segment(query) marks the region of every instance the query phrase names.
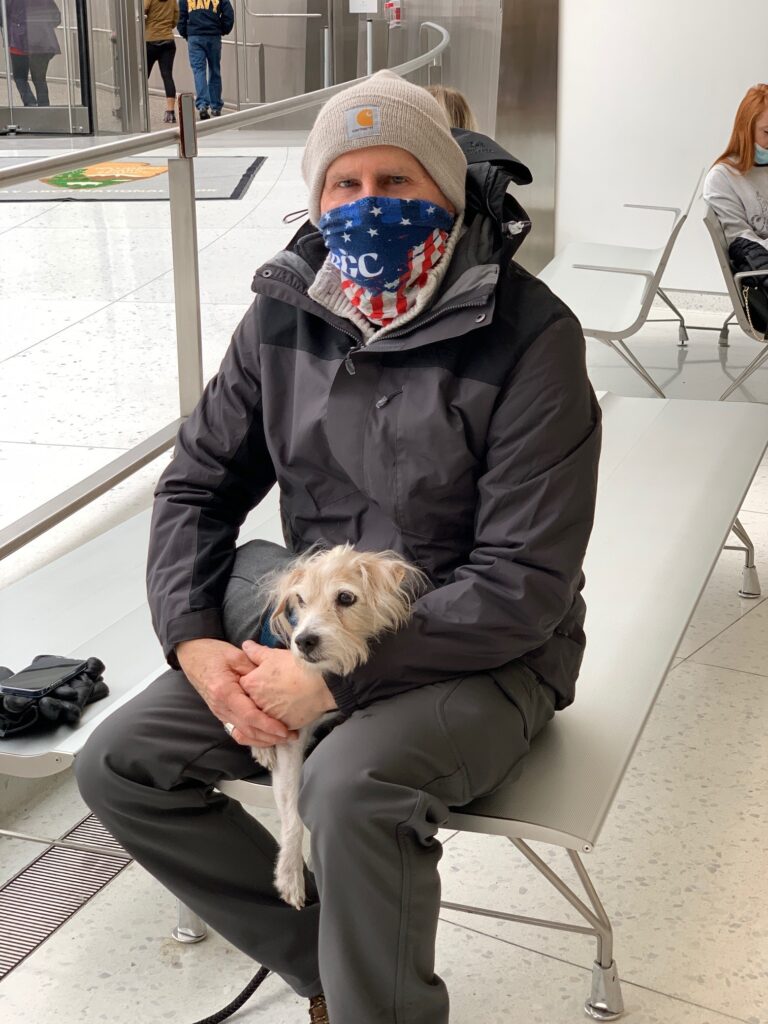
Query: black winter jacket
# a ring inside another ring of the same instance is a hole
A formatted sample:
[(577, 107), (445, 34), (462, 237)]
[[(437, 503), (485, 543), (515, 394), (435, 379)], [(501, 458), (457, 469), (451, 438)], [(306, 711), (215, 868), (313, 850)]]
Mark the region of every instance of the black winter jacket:
[(366, 345), (354, 325), (315, 303), (306, 293), (327, 254), (320, 234), (308, 225), (285, 250), (257, 271), (252, 285), (257, 298), (239, 326), (219, 372), (180, 431), (174, 457), (156, 490), (148, 573), (149, 598), (156, 628), (170, 663), (178, 668), (173, 647), (185, 639), (223, 636), (220, 606), (233, 561), (238, 530), (250, 510), (278, 483), (285, 543), (297, 553), (317, 541), (333, 544), (349, 541), (362, 550), (396, 549), (427, 571), (434, 588), (416, 601), (409, 626), (377, 643), (368, 663), (347, 678), (327, 677), (339, 707), (347, 712), (382, 697), (458, 675), (488, 672), (503, 686), (510, 663), (519, 659), (556, 691), (559, 708), (571, 703), (584, 645), (583, 559), (593, 520), (600, 441), (600, 411), (586, 374), (584, 337), (575, 316), (544, 286), (511, 258), (529, 224), (517, 203), (498, 186), (506, 171), (497, 164), (468, 177), (467, 225), (433, 305), (404, 327)]

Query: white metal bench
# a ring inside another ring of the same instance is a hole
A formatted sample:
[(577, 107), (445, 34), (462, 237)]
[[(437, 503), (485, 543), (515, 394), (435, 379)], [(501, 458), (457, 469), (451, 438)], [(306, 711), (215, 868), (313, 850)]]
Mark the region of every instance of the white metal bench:
[(650, 320), (649, 313), (657, 295), (670, 307), (679, 323), (680, 343), (685, 343), (688, 338), (684, 317), (661, 287), (661, 282), (674, 246), (699, 192), (701, 176), (686, 208), (633, 204), (625, 204), (626, 208), (656, 211), (673, 215), (665, 245), (658, 248), (645, 248), (578, 241), (567, 244), (538, 275), (578, 316), (586, 336), (596, 338), (608, 346), (638, 374), (659, 397), (665, 398), (663, 391), (627, 344), (626, 340), (635, 334)]
[[(761, 405), (649, 400), (603, 395), (604, 439), (596, 523), (586, 562), (589, 642), (574, 706), (560, 713), (539, 737), (518, 778), (493, 796), (452, 812), (446, 827), (507, 837), (586, 919), (585, 927), (454, 904), (451, 909), (583, 933), (598, 940), (592, 988), (585, 1008), (594, 1019), (613, 1019), (623, 1008), (613, 951), (612, 928), (580, 857), (593, 849), (680, 640), (768, 442), (768, 407)], [(165, 669), (144, 602), (143, 566), (149, 519), (144, 513), (0, 593), (1, 659), (18, 668), (38, 652), (95, 655), (105, 660), (112, 697), (87, 709), (77, 730), (60, 729), (43, 740), (0, 741), (0, 772), (30, 777), (52, 774), (70, 765), (95, 725)], [(566, 848), (588, 897), (586, 901), (548, 867), (529, 845), (534, 840)], [(242, 539), (257, 536), (279, 540), (279, 522), (274, 494), (251, 517)], [(247, 804), (271, 805), (271, 791), (266, 779), (223, 784), (221, 790)], [(185, 910), (176, 936), (193, 940), (205, 936), (204, 925)]]

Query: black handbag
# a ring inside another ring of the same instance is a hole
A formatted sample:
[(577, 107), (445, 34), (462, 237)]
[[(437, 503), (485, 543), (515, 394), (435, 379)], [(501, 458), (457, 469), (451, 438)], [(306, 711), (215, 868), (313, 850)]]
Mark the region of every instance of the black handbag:
[[(768, 331), (768, 274), (757, 278), (746, 278), (738, 282), (742, 299), (749, 324), (753, 334), (758, 339), (762, 341)], [(729, 247), (729, 260), (734, 273), (762, 270), (768, 270), (768, 252), (765, 247), (749, 239), (741, 237), (734, 240)]]

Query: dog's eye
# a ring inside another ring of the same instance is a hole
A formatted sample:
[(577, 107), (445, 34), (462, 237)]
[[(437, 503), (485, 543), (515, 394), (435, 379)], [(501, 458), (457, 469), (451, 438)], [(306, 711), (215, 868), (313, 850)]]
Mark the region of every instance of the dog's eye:
[(296, 595), (296, 600), (300, 608), (305, 606), (305, 602), (301, 596), (297, 594)]
[(357, 599), (356, 595), (348, 591), (340, 591), (337, 597), (337, 604), (344, 606), (349, 606), (355, 603)]

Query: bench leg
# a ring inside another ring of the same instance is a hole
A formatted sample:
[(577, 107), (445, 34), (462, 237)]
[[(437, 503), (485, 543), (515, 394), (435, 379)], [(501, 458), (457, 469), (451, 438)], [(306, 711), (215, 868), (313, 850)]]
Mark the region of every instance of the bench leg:
[(172, 937), (180, 943), (191, 944), (204, 940), (207, 936), (207, 926), (198, 916), (179, 900), (178, 905), (178, 922), (172, 933)]
[(625, 342), (606, 339), (600, 339), (617, 353), (648, 385), (659, 397), (666, 398), (664, 392), (656, 383)]
[(736, 318), (736, 314), (733, 310), (724, 322), (720, 331), (718, 345), (722, 348), (729, 348), (729, 323)]
[(675, 314), (680, 323), (679, 330), (679, 344), (684, 347), (689, 339), (684, 317), (682, 313), (677, 308), (662, 289), (660, 287), (656, 289), (658, 295)]
[(607, 1021), (616, 1019), (625, 1011), (617, 968), (613, 956), (613, 937), (611, 924), (588, 874), (576, 852), (567, 850), (572, 862), (592, 905), (592, 909), (522, 840), (510, 837), (510, 841), (586, 920), (589, 927), (510, 914), (504, 912), (442, 901), (441, 907), (491, 918), (510, 921), (591, 936), (597, 940), (597, 959), (593, 962), (591, 992), (585, 1004), (585, 1013), (594, 1020)]
[(742, 576), (742, 585), (738, 593), (741, 598), (755, 599), (761, 596), (761, 588), (754, 557), (755, 552), (753, 542), (738, 518), (736, 518), (732, 527), (732, 531), (743, 545), (725, 545), (724, 550), (737, 550), (745, 552), (745, 563)]

